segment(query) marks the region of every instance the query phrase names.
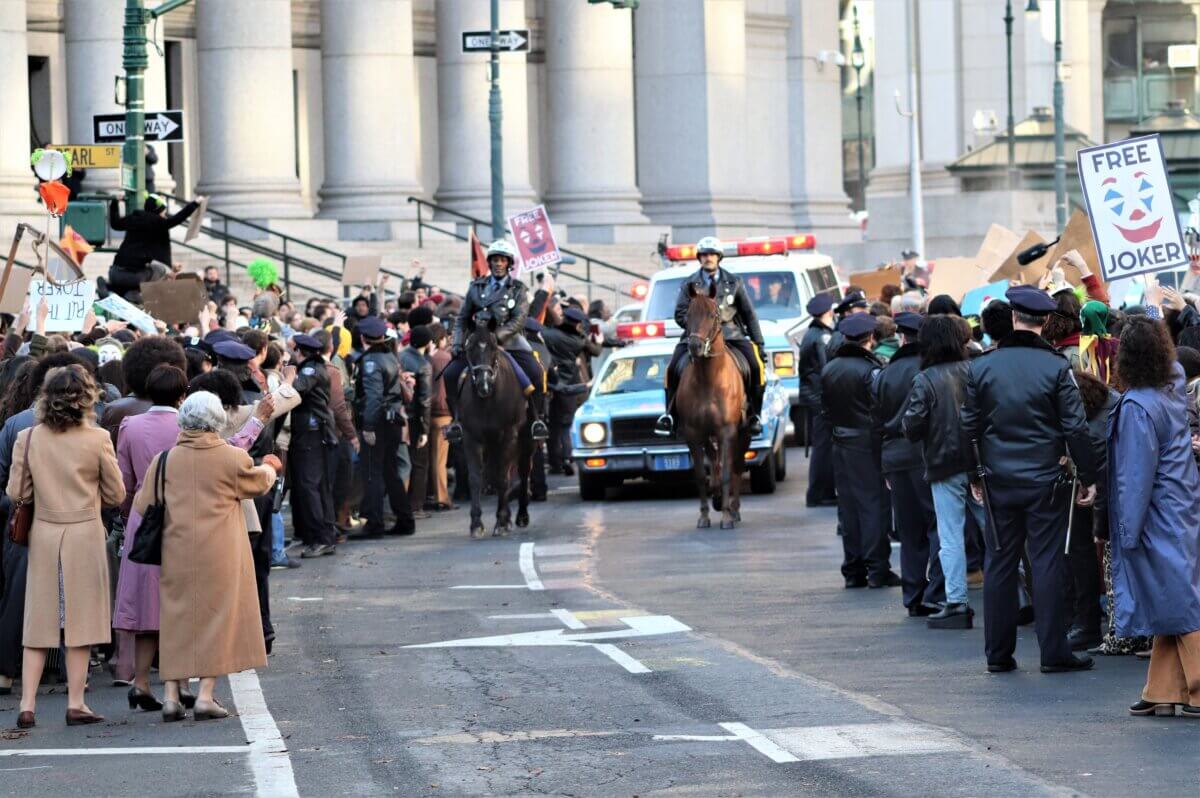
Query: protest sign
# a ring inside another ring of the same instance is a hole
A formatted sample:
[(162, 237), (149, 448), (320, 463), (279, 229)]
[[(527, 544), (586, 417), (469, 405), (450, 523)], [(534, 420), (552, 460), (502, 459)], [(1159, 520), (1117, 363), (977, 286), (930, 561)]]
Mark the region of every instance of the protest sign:
[(1017, 260), (1018, 254), (1038, 244), (1045, 244), (1046, 240), (1035, 232), (1029, 230), (1004, 260), (1000, 267), (990, 275), (989, 282), (994, 282), (1004, 279), (1012, 280), (1022, 275), (1024, 284), (1036, 286), (1038, 279), (1049, 270), (1049, 251), (1040, 258), (1022, 266)]
[(343, 285), (357, 285), (361, 286), (372, 285), (376, 283), (381, 266), (382, 258), (377, 255), (360, 255), (356, 256), (348, 256), (345, 262), (341, 281)]
[(3, 293), (0, 297), (0, 312), (9, 313), (16, 315), (20, 313), (28, 300), (29, 288), (34, 272), (22, 266), (14, 264), (9, 274), (7, 283), (3, 288)]
[(975, 288), (966, 292), (960, 306), (963, 316), (973, 316), (980, 315), (983, 308), (988, 302), (994, 299), (1003, 299), (1010, 284), (1009, 280), (1002, 280), (993, 283)]
[(1188, 265), (1189, 261), (1167, 177), (1160, 137), (1156, 134), (1080, 149), (1077, 153), (1078, 172), (1104, 279), (1111, 280)]
[(135, 306), (115, 293), (110, 293), (106, 298), (94, 302), (96, 308), (118, 319), (126, 321), (144, 333), (153, 334), (157, 332), (153, 317)]
[(513, 236), (518, 253), (518, 261), (516, 272), (519, 276), (561, 262), (562, 257), (555, 239), (544, 205), (539, 205), (531, 210), (509, 217), (508, 224)]
[[(1077, 251), (1093, 274), (1100, 276), (1102, 272), (1088, 216), (1081, 210), (1076, 210), (1070, 218), (1057, 244), (1049, 252), (1048, 267), (1052, 268), (1066, 252), (1073, 250)], [(1064, 276), (1071, 285), (1079, 285), (1082, 281), (1082, 276), (1076, 268), (1068, 263), (1063, 263)]]
[(190, 323), (198, 320), (200, 311), (204, 308), (208, 300), (208, 294), (199, 276), (194, 274), (181, 275), (175, 279), (160, 280), (142, 283), (141, 288), (145, 310), (153, 317), (169, 323)]
[(188, 228), (184, 238), (184, 242), (189, 242), (198, 237), (202, 225), (207, 212), (208, 204), (208, 197), (202, 197), (198, 200), (199, 206), (193, 213), (189, 220)]
[(873, 302), (878, 301), (884, 286), (889, 285), (901, 286), (901, 267), (897, 265), (893, 265), (874, 270), (855, 273), (848, 276), (849, 284), (861, 287), (864, 291), (868, 301)]
[(969, 291), (987, 283), (994, 266), (986, 267), (975, 258), (961, 257), (939, 258), (933, 262), (933, 269), (928, 292), (930, 297), (946, 294), (958, 301)]
[(81, 332), (86, 317), (95, 298), (95, 284), (89, 280), (82, 280), (61, 284), (54, 284), (44, 280), (31, 280), (27, 296), (33, 317), (36, 318), (37, 310), (42, 299), (46, 300), (49, 308), (45, 327), (46, 332)]

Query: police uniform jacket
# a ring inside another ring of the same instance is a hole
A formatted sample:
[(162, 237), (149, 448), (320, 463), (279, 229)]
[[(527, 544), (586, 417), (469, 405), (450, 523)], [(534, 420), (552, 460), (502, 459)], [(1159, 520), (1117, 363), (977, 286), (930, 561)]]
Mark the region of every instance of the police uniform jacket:
[(530, 301), (527, 287), (509, 274), (501, 283), (497, 290), (491, 290), (492, 279), (490, 275), (477, 279), (471, 283), (455, 321), (452, 344), (456, 347), (462, 347), (467, 336), (474, 330), (474, 316), (481, 311), (488, 311), (497, 322), (496, 337), (501, 347), (509, 351), (532, 351), (523, 334)]
[(834, 441), (840, 443), (878, 443), (878, 433), (872, 414), (872, 390), (875, 373), (883, 366), (868, 350), (857, 344), (846, 342), (822, 370), (821, 385), (821, 400), (826, 416), (833, 428)]
[(372, 346), (361, 356), (356, 374), (356, 407), (362, 432), (374, 432), (388, 426), (398, 427), (403, 425), (405, 403), (400, 380), (400, 364), (388, 343)]
[(833, 331), (816, 319), (813, 319), (803, 337), (800, 345), (798, 371), (800, 381), (799, 390), (799, 404), (808, 407), (819, 407), (821, 403), (821, 374), (828, 360), (827, 348)]
[(897, 350), (886, 367), (877, 373), (874, 383), (874, 397), (873, 414), (881, 435), (882, 443), (881, 467), (884, 474), (922, 468), (922, 455), (920, 447), (906, 439), (901, 425), (915, 378), (919, 370), (920, 362), (919, 349), (917, 343), (909, 343)]
[(324, 443), (332, 443), (337, 441), (336, 424), (331, 406), (331, 383), (324, 359), (319, 356), (306, 358), (300, 365), (292, 387), (301, 395), (301, 403), (292, 411), (291, 422), (291, 430), (293, 435), (319, 432)]
[(415, 378), (412, 398), (407, 407), (410, 438), (419, 439), (421, 435), (427, 434), (431, 424), (432, 390), (432, 366), (427, 358), (410, 347), (406, 347), (399, 353), (399, 362), (402, 371), (412, 373)]
[[(723, 337), (727, 341), (732, 341), (749, 339), (761, 348), (764, 344), (756, 312), (741, 280), (738, 276), (719, 268), (715, 276), (717, 287), (716, 300), (721, 320)], [(689, 286), (694, 284), (700, 291), (708, 292), (706, 271), (699, 269), (681, 285), (674, 314), (676, 324), (686, 331), (686, 315), (690, 303)]]
[(997, 347), (971, 363), (961, 424), (968, 441), (977, 440), (988, 480), (1011, 486), (1050, 486), (1061, 473), (1060, 458), (1069, 453), (1078, 471), (1080, 484), (1093, 485), (1097, 479), (1097, 461), (1089, 436), (1079, 391), (1066, 358), (1055, 352), (1045, 340), (1031, 331), (1016, 330), (1001, 341)]
[(542, 336), (557, 371), (558, 378), (563, 384), (572, 385), (584, 382), (579, 359), (584, 352), (593, 357), (598, 356), (602, 353), (602, 346), (577, 332), (572, 321), (555, 328), (549, 327), (543, 331)]

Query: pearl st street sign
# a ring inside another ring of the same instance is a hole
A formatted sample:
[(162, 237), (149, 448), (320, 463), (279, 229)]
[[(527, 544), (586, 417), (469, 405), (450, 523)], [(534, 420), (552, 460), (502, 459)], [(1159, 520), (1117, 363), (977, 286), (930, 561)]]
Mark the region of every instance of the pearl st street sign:
[(122, 147), (117, 145), (48, 145), (47, 148), (71, 154), (73, 168), (96, 169), (117, 169), (121, 166)]
[[(145, 141), (149, 143), (159, 142), (164, 143), (182, 142), (184, 138), (184, 112), (180, 109), (166, 111), (149, 111), (145, 112), (144, 129)], [(125, 139), (125, 114), (120, 114), (94, 115), (93, 122), (94, 143), (98, 144), (115, 143), (123, 143)]]
[[(507, 52), (529, 52), (529, 29), (499, 30), (499, 50)], [(464, 53), (479, 52), (491, 52), (491, 31), (470, 31), (462, 33), (462, 47)]]

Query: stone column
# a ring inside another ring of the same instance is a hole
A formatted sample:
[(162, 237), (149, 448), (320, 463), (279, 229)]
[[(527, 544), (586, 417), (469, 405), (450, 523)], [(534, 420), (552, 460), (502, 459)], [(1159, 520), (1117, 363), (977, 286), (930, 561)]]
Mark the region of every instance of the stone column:
[[(209, 196), (213, 208), (237, 216), (253, 218), (291, 218), (308, 216), (300, 197), (300, 186), (296, 171), (295, 120), (291, 44), (291, 3), (287, 0), (204, 0), (196, 5), (201, 141), (200, 183), (196, 192)], [(101, 4), (116, 5), (107, 0), (101, 0)]]
[[(69, 132), (70, 141), (55, 143), (88, 144), (94, 141), (93, 115), (123, 113), (125, 108), (116, 102), (115, 77), (125, 75), (122, 64), (123, 42), (124, 4), (107, 0), (64, 0)], [(84, 191), (103, 190), (117, 192), (120, 187), (120, 171), (116, 169), (89, 171), (84, 182)]]
[[(160, 19), (157, 26), (151, 23), (148, 32), (155, 38), (147, 44), (148, 66), (144, 74), (145, 106), (146, 113), (161, 110), (173, 110), (167, 107), (167, 81), (164, 36), (164, 22)], [(148, 142), (154, 149), (158, 162), (154, 168), (156, 193), (176, 194), (177, 186), (169, 167), (169, 143)], [(185, 137), (194, 129), (198, 121), (194, 117), (185, 119)], [(162, 3), (152, 2), (147, 6), (154, 6)]]
[[(490, 129), (488, 117), (487, 53), (462, 53), (462, 32), (480, 31), (490, 29), (489, 0), (456, 0), (436, 3), (440, 184), (435, 196), (437, 202), (486, 220), (490, 219)], [(528, 80), (525, 54), (503, 54), (500, 58), (500, 84), (503, 109), (503, 162), (506, 214), (528, 208), (536, 202), (530, 178), (528, 112)], [(524, 0), (500, 0), (500, 28), (525, 28)], [(480, 230), (481, 237), (488, 237), (487, 227)]]
[(627, 10), (570, 2), (552, 2), (545, 5), (545, 81), (549, 179), (546, 200), (553, 222), (567, 225), (569, 239), (574, 242), (612, 243), (617, 240), (655, 235), (641, 212), (635, 161), (632, 14)]
[(26, 0), (0, 3), (0, 115), (5, 121), (0, 127), (0, 214), (36, 212), (34, 188), (36, 181), (29, 168), (30, 143), (27, 46), (26, 39)]
[(849, 200), (843, 189), (843, 159), (841, 129), (841, 74), (832, 61), (821, 65), (815, 58), (822, 51), (837, 51), (839, 46), (837, 4), (789, 0), (791, 23), (789, 34), (789, 131), (792, 207), (797, 229), (815, 234), (819, 245), (859, 240), (859, 227), (849, 217)]
[(406, 198), (421, 191), (417, 174), (418, 142), (416, 130), (417, 106), (411, 0), (321, 0), (321, 45), (324, 124), (325, 182), (321, 192), (321, 214), (348, 223), (403, 219), (415, 213)]

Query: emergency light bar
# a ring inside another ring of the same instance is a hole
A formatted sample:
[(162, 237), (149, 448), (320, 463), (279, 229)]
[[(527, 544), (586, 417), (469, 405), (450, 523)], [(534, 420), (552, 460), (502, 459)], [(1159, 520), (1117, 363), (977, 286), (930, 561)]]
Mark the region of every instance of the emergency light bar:
[[(725, 257), (784, 254), (792, 250), (811, 250), (816, 248), (815, 236), (808, 234), (795, 234), (784, 237), (735, 239), (721, 242)], [(668, 247), (666, 251), (666, 258), (670, 261), (691, 261), (697, 257), (697, 244), (682, 244)]]
[(644, 300), (648, 294), (649, 290), (648, 282), (638, 282), (633, 284), (629, 292), (632, 297), (639, 300)]
[(625, 340), (638, 340), (664, 337), (666, 332), (664, 323), (657, 321), (647, 322), (630, 322), (618, 324), (616, 330), (618, 339)]

